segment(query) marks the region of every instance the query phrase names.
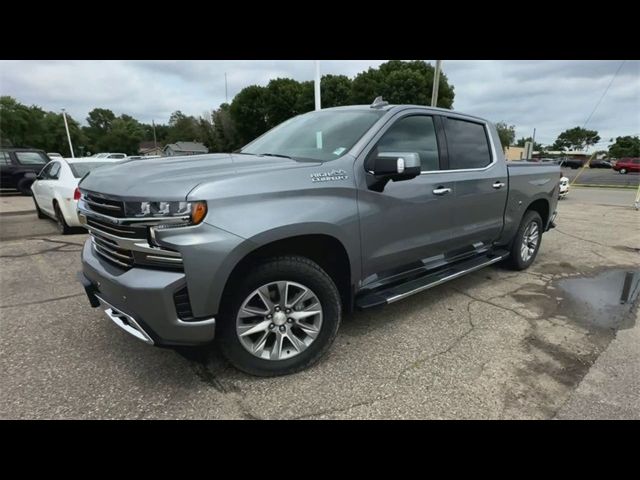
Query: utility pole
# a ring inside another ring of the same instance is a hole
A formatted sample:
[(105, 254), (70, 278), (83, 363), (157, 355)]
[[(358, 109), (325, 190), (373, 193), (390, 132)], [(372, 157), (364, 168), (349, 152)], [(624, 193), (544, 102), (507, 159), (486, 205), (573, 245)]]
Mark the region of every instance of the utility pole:
[(532, 159), (534, 148), (535, 150), (535, 140), (536, 128), (533, 129), (532, 142), (531, 151), (531, 155), (529, 159)]
[(319, 60), (315, 60), (315, 74), (314, 87), (315, 107), (316, 112), (321, 109), (321, 101), (320, 78), (320, 67)]
[(225, 77), (225, 103), (229, 104), (228, 103), (228, 87), (227, 78), (227, 74), (226, 71), (224, 75)]
[(62, 111), (66, 132), (70, 149), (72, 159), (73, 158), (75, 158), (69, 130), (66, 115), (65, 109), (63, 107)]
[(435, 68), (433, 84), (432, 92), (431, 107), (437, 107), (438, 92), (439, 88), (439, 82), (441, 66), (441, 60), (436, 60), (436, 64)]
[(154, 138), (154, 148), (157, 152), (157, 145), (156, 132), (154, 120), (152, 119), (153, 134)]

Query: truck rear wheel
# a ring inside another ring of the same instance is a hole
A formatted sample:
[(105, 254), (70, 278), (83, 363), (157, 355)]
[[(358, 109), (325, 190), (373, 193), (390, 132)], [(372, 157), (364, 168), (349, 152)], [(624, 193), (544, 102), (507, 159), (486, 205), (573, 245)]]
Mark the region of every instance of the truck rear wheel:
[(535, 259), (539, 250), (543, 229), (541, 216), (535, 211), (529, 209), (523, 217), (520, 225), (512, 243), (509, 262), (513, 269), (518, 270), (523, 270), (529, 267)]
[(297, 256), (275, 257), (258, 266), (241, 280), (233, 290), (232, 296), (223, 305), (220, 316), (218, 338), (223, 354), (236, 368), (250, 374), (260, 376), (273, 376), (290, 374), (304, 369), (316, 363), (327, 351), (335, 339), (341, 320), (341, 302), (339, 293), (332, 279), (317, 264), (306, 258)]

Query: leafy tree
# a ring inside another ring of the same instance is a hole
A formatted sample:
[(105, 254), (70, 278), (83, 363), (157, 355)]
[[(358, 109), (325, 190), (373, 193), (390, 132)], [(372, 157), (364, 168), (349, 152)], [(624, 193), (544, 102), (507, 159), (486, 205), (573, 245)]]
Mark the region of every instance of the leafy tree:
[(349, 105), (351, 102), (351, 89), (352, 81), (347, 77), (343, 75), (326, 75), (321, 78), (321, 98), (322, 108), (329, 108), (338, 106)]
[(609, 157), (613, 158), (636, 157), (640, 157), (640, 137), (636, 136), (622, 136), (616, 137), (616, 141), (609, 147), (608, 152)]
[(267, 92), (265, 87), (253, 85), (242, 89), (234, 98), (230, 106), (229, 112), (237, 130), (239, 146), (245, 145), (263, 133), (268, 129), (266, 120), (267, 116), (266, 109), (266, 102)]
[(242, 146), (239, 141), (237, 132), (233, 121), (230, 114), (230, 105), (224, 102), (219, 108), (213, 112), (212, 119), (214, 134), (214, 147), (210, 150), (214, 151), (225, 152), (231, 152)]
[(138, 121), (126, 115), (114, 119), (111, 123), (108, 133), (100, 139), (98, 145), (100, 150), (105, 151), (111, 151), (120, 152), (132, 155), (138, 153), (139, 144), (143, 137), (144, 131)]
[[(357, 75), (352, 83), (351, 92), (351, 102), (358, 104), (370, 104), (377, 96), (381, 96), (391, 104), (409, 104), (430, 105), (435, 70), (432, 65), (423, 61), (403, 61), (393, 60), (382, 64), (377, 68), (371, 68)], [(446, 75), (441, 72), (438, 94), (437, 107), (452, 108), (454, 96), (453, 86), (449, 85)]]
[[(534, 139), (531, 137), (522, 137), (516, 141), (515, 146), (520, 147), (524, 147), (526, 142), (530, 142)], [(534, 146), (533, 150), (536, 151), (544, 151), (545, 147), (541, 144), (536, 142), (534, 142)]]
[(167, 139), (167, 143), (172, 143), (180, 141), (202, 141), (197, 120), (192, 116), (187, 116), (178, 110), (172, 113), (169, 120), (169, 131)]
[(504, 122), (496, 122), (496, 128), (504, 151), (508, 147), (512, 145), (515, 139), (515, 125), (508, 125)]
[(566, 130), (559, 135), (551, 149), (564, 151), (565, 150), (583, 150), (587, 147), (597, 143), (601, 139), (596, 130), (588, 130), (581, 127), (576, 127), (571, 129)]
[(273, 128), (284, 121), (303, 112), (297, 108), (300, 106), (299, 98), (302, 93), (301, 83), (295, 80), (286, 78), (277, 78), (269, 82), (266, 88), (264, 99), (265, 123), (267, 129)]

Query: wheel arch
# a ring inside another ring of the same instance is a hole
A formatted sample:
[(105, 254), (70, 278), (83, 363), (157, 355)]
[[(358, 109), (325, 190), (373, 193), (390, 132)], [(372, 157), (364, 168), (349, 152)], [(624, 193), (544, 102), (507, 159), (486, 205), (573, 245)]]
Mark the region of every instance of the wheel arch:
[(305, 257), (315, 262), (331, 277), (339, 291), (344, 308), (348, 310), (352, 310), (353, 298), (352, 275), (352, 264), (346, 246), (337, 237), (324, 233), (300, 234), (299, 235), (276, 239), (258, 246), (247, 253), (236, 263), (228, 277), (222, 293), (222, 299), (227, 298), (233, 291), (234, 286), (246, 275), (255, 264), (277, 256), (288, 255), (297, 255)]

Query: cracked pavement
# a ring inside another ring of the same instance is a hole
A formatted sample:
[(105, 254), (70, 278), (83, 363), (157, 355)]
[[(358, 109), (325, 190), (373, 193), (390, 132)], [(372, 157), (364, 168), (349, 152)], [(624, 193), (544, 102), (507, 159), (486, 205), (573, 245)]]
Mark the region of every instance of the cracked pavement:
[[(247, 376), (228, 366), (215, 349), (161, 349), (146, 346), (111, 324), (99, 309), (92, 309), (75, 277), (85, 235), (58, 236), (53, 222), (37, 219), (35, 214), (1, 215), (0, 220), (0, 418), (91, 418), (314, 419), (350, 419), (579, 418), (603, 387), (596, 374), (611, 368), (601, 363), (608, 358), (622, 360), (609, 348), (619, 343), (614, 330), (589, 323), (569, 301), (558, 283), (564, 279), (589, 277), (614, 268), (633, 269), (640, 268), (640, 214), (631, 208), (635, 192), (575, 189), (559, 205), (558, 228), (544, 235), (538, 259), (528, 271), (514, 272), (500, 266), (489, 267), (391, 305), (346, 316), (331, 351), (317, 366), (292, 376), (265, 379)], [(640, 400), (625, 396), (623, 417), (640, 418)], [(637, 307), (628, 323), (617, 334), (638, 338)], [(611, 407), (617, 386), (604, 393)], [(638, 348), (621, 337), (626, 349)]]

